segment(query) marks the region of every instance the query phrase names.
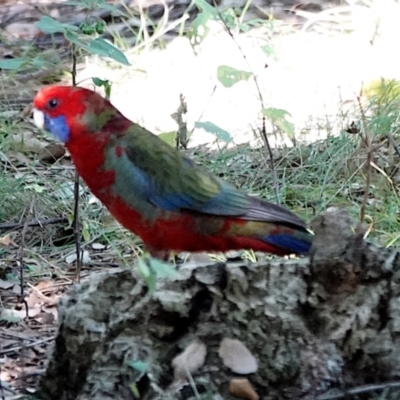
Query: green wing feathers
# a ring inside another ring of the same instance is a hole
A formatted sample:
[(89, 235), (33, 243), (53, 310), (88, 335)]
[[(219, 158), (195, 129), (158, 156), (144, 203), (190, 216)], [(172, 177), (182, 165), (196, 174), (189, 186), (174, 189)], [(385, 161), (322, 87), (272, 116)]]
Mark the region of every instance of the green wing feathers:
[[(176, 212), (184, 210), (193, 212), (219, 216), (229, 216), (247, 220), (285, 223), (305, 227), (303, 221), (284, 208), (251, 196), (220, 180), (172, 147), (145, 129), (133, 123), (126, 132), (118, 137), (113, 145), (113, 148), (120, 147), (125, 155), (111, 164), (118, 174), (123, 175), (125, 184), (135, 189), (137, 195), (142, 196), (144, 200), (163, 210)], [(110, 154), (114, 155), (114, 150)]]

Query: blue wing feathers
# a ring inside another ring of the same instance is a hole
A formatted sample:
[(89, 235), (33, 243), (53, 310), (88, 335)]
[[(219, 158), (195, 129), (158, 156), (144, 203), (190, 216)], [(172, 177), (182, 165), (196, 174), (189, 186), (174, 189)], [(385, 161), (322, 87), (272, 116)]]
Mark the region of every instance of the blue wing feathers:
[[(138, 157), (139, 151), (134, 151), (135, 146), (140, 146), (140, 142), (124, 145), (125, 155), (123, 162), (119, 157), (118, 171), (125, 177), (124, 181), (136, 197), (162, 210), (173, 212), (184, 210), (188, 212), (201, 213), (208, 215), (232, 217), (250, 221), (267, 222), (291, 226), (295, 229), (305, 230), (306, 223), (286, 209), (261, 199), (249, 196), (244, 192), (227, 183), (216, 178), (200, 168), (191, 160), (167, 151), (164, 156), (169, 158), (170, 163), (164, 163), (159, 159), (152, 159), (152, 152), (148, 154), (147, 162), (144, 162), (146, 157)], [(129, 198), (129, 193), (125, 193), (125, 197)]]
[[(136, 193), (139, 194), (148, 200), (153, 205), (167, 211), (177, 212), (181, 209), (190, 209), (201, 212), (207, 212), (207, 203), (203, 204), (198, 200), (187, 194), (179, 193), (170, 193), (160, 194), (154, 181), (143, 171), (139, 168), (133, 165), (130, 165), (130, 175), (133, 177), (132, 182), (135, 182)], [(214, 208), (212, 202), (210, 205), (210, 209)], [(202, 209), (204, 206), (205, 210)]]
[[(204, 201), (200, 200), (195, 197), (185, 193), (165, 193), (161, 194), (157, 187), (156, 182), (147, 174), (141, 169), (131, 163), (129, 165), (129, 172), (135, 185), (136, 192), (141, 195), (154, 205), (167, 211), (178, 211), (182, 209), (192, 210), (198, 212), (217, 215), (229, 215), (234, 216), (238, 214), (237, 205), (232, 205), (231, 200), (238, 192), (235, 188), (231, 188), (227, 184), (224, 188), (221, 184), (221, 191), (208, 200)], [(239, 192), (243, 198), (243, 215), (249, 202), (246, 197)]]

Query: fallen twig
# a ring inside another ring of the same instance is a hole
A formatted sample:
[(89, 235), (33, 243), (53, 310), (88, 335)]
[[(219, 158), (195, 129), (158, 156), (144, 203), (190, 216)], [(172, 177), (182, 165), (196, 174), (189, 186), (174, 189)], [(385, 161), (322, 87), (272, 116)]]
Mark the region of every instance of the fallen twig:
[(32, 220), (31, 222), (17, 223), (4, 223), (0, 224), (0, 230), (19, 229), (21, 229), (25, 227), (44, 226), (52, 224), (63, 223), (67, 223), (68, 219), (65, 217), (58, 217), (56, 218)]
[[(25, 241), (25, 237), (28, 226), (27, 225), (27, 220), (23, 227), (21, 234), (21, 242), (18, 251), (18, 257), (20, 272), (20, 284), (21, 290), (20, 294), (21, 300), (23, 303), (25, 307), (26, 313), (26, 318), (28, 318), (28, 316), (29, 308), (26, 299), (25, 301), (24, 290), (24, 277), (23, 273), (24, 267), (24, 257)], [(34, 212), (35, 197), (33, 197), (31, 201), (31, 203), (28, 212), (31, 216)]]
[(386, 382), (388, 383), (376, 384), (364, 385), (356, 387), (333, 394), (328, 394), (322, 395), (317, 397), (317, 400), (332, 400), (336, 399), (345, 398), (350, 395), (354, 395), (358, 394), (391, 388), (400, 388), (400, 382)]
[(44, 343), (51, 341), (55, 339), (55, 336), (50, 336), (50, 337), (43, 339), (37, 340), (37, 341), (26, 344), (3, 350), (0, 351), (0, 355), (5, 355), (3, 354), (9, 353), (23, 349), (24, 349), (38, 345)]

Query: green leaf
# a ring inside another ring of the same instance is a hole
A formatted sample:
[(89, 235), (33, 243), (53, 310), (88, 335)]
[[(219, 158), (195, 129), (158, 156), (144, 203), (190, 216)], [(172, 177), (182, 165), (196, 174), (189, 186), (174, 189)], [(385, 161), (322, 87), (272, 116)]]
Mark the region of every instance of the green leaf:
[(68, 31), (64, 33), (65, 37), (72, 43), (85, 50), (89, 53), (109, 57), (125, 65), (130, 65), (130, 64), (123, 52), (111, 44), (107, 42), (101, 38), (97, 38), (88, 42), (80, 40), (78, 36), (73, 32)]
[(71, 5), (79, 7), (87, 7), (86, 1), (84, 0), (69, 0), (64, 3), (66, 5)]
[(67, 31), (78, 31), (78, 27), (75, 26), (70, 24), (62, 23), (48, 16), (42, 16), (40, 20), (35, 24), (42, 32), (51, 34), (56, 33), (64, 33)]
[(192, 46), (199, 45), (207, 36), (210, 30), (207, 23), (210, 18), (206, 13), (200, 12), (191, 24), (190, 28), (187, 35), (189, 39)]
[(138, 388), (136, 384), (135, 383), (131, 383), (129, 386), (131, 390), (131, 391), (135, 398), (139, 399), (140, 397), (140, 393)]
[(8, 281), (19, 282), (19, 277), (15, 275), (12, 273), (6, 273), (6, 280)]
[(156, 278), (178, 278), (180, 275), (176, 270), (174, 266), (170, 264), (154, 258), (147, 256), (143, 257), (139, 257), (137, 260), (138, 273), (145, 281), (148, 287), (149, 294), (152, 295), (155, 291), (156, 282)]
[(123, 52), (108, 42), (101, 38), (97, 38), (89, 42), (86, 48), (90, 53), (108, 57), (113, 59), (118, 62), (125, 65), (131, 65)]
[(25, 186), (24, 190), (28, 190), (31, 189), (35, 191), (37, 193), (42, 193), (46, 190), (44, 186), (40, 186), (39, 184), (34, 183)]
[(232, 138), (229, 132), (219, 127), (213, 123), (208, 121), (202, 122), (197, 121), (199, 122), (195, 122), (195, 128), (201, 128), (208, 132), (213, 134), (214, 135), (220, 140), (222, 140), (228, 143), (232, 142)]
[(243, 23), (239, 25), (239, 27), (241, 31), (246, 33), (247, 32), (251, 29), (251, 26), (247, 23)]
[(246, 71), (240, 70), (224, 65), (218, 67), (217, 72), (217, 77), (224, 87), (231, 87), (235, 84), (240, 81), (243, 81), (249, 79), (252, 75), (252, 73)]
[(173, 132), (165, 132), (158, 135), (159, 138), (173, 147), (175, 147), (176, 143), (177, 136), (177, 132), (175, 131), (171, 131)]
[(91, 237), (90, 233), (89, 224), (85, 221), (83, 221), (82, 224), (83, 225), (82, 230), (82, 235), (83, 237), (85, 242), (89, 242)]
[(281, 109), (273, 108), (269, 108), (265, 109), (262, 109), (262, 114), (273, 122), (276, 120), (286, 118), (286, 116), (291, 116), (289, 112), (285, 110)]
[(25, 310), (19, 310), (7, 309), (3, 308), (0, 313), (0, 321), (5, 321), (11, 323), (17, 323), (21, 321), (25, 318), (26, 312), (25, 314)]
[(295, 132), (293, 124), (286, 119), (287, 116), (292, 116), (286, 110), (273, 108), (266, 109), (262, 109), (262, 114), (271, 121), (274, 125), (280, 129), (288, 135), (290, 139), (295, 140)]
[(140, 257), (137, 260), (137, 262), (139, 270), (140, 275), (146, 280), (147, 279), (151, 276), (151, 271), (148, 265), (144, 259)]
[(155, 276), (154, 272), (150, 269), (148, 264), (146, 262), (141, 256), (137, 260), (138, 273), (145, 281), (147, 285), (150, 294), (153, 294), (155, 290)]
[(78, 36), (76, 32), (69, 31), (65, 31), (67, 32), (64, 32), (64, 35), (67, 40), (81, 48), (85, 48), (86, 44), (80, 40), (79, 40)]
[(135, 361), (129, 361), (127, 362), (128, 366), (138, 371), (139, 372), (143, 373), (147, 370), (147, 366), (148, 367), (146, 362), (139, 360)]
[(93, 84), (98, 87), (102, 87), (103, 86), (105, 82), (109, 82), (106, 80), (102, 80), (102, 79), (97, 77), (93, 77), (92, 80)]
[(20, 68), (24, 62), (25, 60), (22, 58), (14, 58), (12, 59), (4, 59), (0, 60), (0, 67), (1, 69), (10, 70), (16, 70)]
[(267, 45), (263, 45), (262, 47), (261, 45), (261, 49), (266, 55), (270, 56), (275, 55), (275, 51), (274, 50), (271, 46)]
[(63, 229), (69, 229), (71, 228), (74, 221), (74, 217), (75, 218), (73, 214), (68, 214), (67, 216), (68, 222), (68, 226)]
[(42, 57), (38, 56), (31, 60), (31, 65), (34, 67), (39, 69), (40, 68), (44, 66), (46, 62)]
[(221, 16), (222, 19), (229, 29), (236, 29), (236, 28), (238, 24), (238, 18), (234, 9), (230, 8), (226, 9), (227, 10), (222, 11)]
[(108, 99), (110, 99), (111, 93), (111, 84), (109, 80), (103, 80), (97, 77), (93, 77), (92, 80), (95, 86), (100, 87), (104, 87), (105, 93), (105, 97)]
[(181, 275), (179, 273), (176, 269), (175, 266), (169, 263), (160, 260), (155, 258), (150, 258), (150, 266), (153, 271), (154, 271), (158, 278), (173, 278), (171, 279), (177, 278)]
[(205, 13), (211, 17), (216, 18), (218, 17), (218, 10), (213, 6), (206, 1), (204, 0), (193, 0), (193, 2), (195, 5), (200, 11)]
[(208, 35), (209, 31), (207, 24), (209, 20), (215, 20), (220, 18), (216, 9), (204, 0), (194, 0), (193, 2), (200, 11), (196, 17), (191, 24), (188, 34), (189, 39), (192, 46), (200, 44), (206, 37)]

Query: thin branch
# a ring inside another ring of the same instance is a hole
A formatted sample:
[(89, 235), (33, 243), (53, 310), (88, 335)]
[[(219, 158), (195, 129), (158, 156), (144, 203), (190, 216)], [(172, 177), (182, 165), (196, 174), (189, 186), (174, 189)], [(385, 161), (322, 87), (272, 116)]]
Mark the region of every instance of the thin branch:
[(76, 255), (76, 279), (79, 283), (79, 277), (81, 269), (81, 250), (80, 241), (79, 206), (79, 190), (80, 188), (79, 175), (77, 171), (75, 171), (74, 190), (74, 217), (72, 225), (74, 234), (75, 245)]
[(72, 72), (71, 70), (72, 78), (72, 85), (75, 86), (76, 86), (77, 69), (77, 65), (76, 48), (75, 46), (72, 42), (71, 47), (72, 45)]
[(182, 147), (187, 150), (188, 138), (188, 130), (186, 120), (183, 116), (187, 114), (187, 105), (186, 100), (182, 93), (180, 95), (180, 104), (176, 112), (170, 116), (175, 120), (178, 125), (178, 129), (176, 137), (176, 147), (178, 150)]
[[(235, 39), (233, 34), (231, 30), (224, 20), (218, 7), (215, 0), (213, 0), (213, 4), (223, 25), (225, 30), (233, 41), (241, 54), (247, 65), (252, 74), (252, 76), (261, 104), (262, 108), (265, 108), (264, 100), (258, 80), (257, 76), (253, 71), (253, 69), (245, 53), (239, 44)], [(272, 175), (273, 184), (273, 188), (276, 199), (277, 204), (280, 204), (278, 185), (275, 166), (274, 159), (271, 147), (268, 138), (266, 131), (265, 116), (262, 116), (262, 128), (261, 135), (268, 153)]]
[(0, 353), (0, 355), (2, 355), (10, 353), (31, 347), (38, 346), (36, 345), (42, 344), (53, 340), (57, 337), (55, 336), (50, 336), (50, 337), (42, 339), (32, 342), (28, 344), (25, 344), (21, 346), (18, 346), (4, 350), (3, 349)]
[[(81, 254), (80, 237), (79, 214), (79, 192), (80, 187), (79, 176), (77, 170), (75, 170), (74, 187), (74, 217), (72, 225), (74, 233), (75, 244), (76, 256), (76, 281), (80, 281), (81, 261)], [(76, 49), (74, 44), (72, 44), (72, 82), (73, 86), (76, 86), (77, 64)]]
[[(26, 221), (22, 230), (21, 235), (21, 242), (18, 251), (18, 256), (20, 271), (20, 284), (21, 290), (20, 295), (21, 299), (19, 300), (24, 303), (26, 314), (26, 318), (28, 318), (29, 307), (24, 297), (24, 276), (23, 272), (24, 264), (24, 258), (25, 238), (28, 226), (27, 221)], [(29, 208), (29, 214), (32, 215), (34, 209), (35, 197), (33, 197)]]
[(323, 395), (316, 397), (316, 400), (333, 400), (337, 399), (346, 398), (350, 395), (355, 395), (363, 393), (386, 389), (396, 388), (400, 388), (400, 382), (386, 382), (388, 383), (377, 384), (363, 385), (334, 394), (329, 394)]
[(361, 206), (360, 215), (360, 221), (364, 223), (366, 212), (367, 204), (370, 192), (371, 180), (372, 167), (373, 155), (374, 150), (371, 145), (371, 141), (368, 133), (368, 129), (366, 121), (366, 118), (363, 107), (361, 103), (360, 96), (357, 96), (357, 100), (359, 107), (361, 115), (361, 120), (363, 128), (362, 131), (364, 131), (359, 133), (366, 147), (367, 151), (367, 158), (364, 165), (366, 165), (366, 180), (364, 194)]
[[(5, 384), (7, 382), (4, 382), (4, 385), (2, 380), (0, 380), (0, 388), (1, 400), (5, 400), (6, 399), (5, 396), (5, 390), (7, 390), (7, 388)], [(1, 372), (2, 364), (3, 363), (0, 363), (0, 374), (2, 371)]]
[(392, 135), (390, 134), (388, 134), (387, 137), (390, 143), (393, 147), (397, 155), (400, 157), (400, 150), (398, 146), (394, 140)]
[(265, 145), (267, 149), (270, 161), (270, 165), (272, 174), (273, 188), (277, 204), (280, 204), (279, 192), (279, 188), (277, 180), (277, 176), (276, 173), (274, 160), (272, 150), (267, 136), (266, 129), (265, 116), (263, 116), (262, 119), (262, 137)]
[(40, 227), (52, 224), (65, 223), (69, 220), (65, 217), (56, 217), (58, 218), (44, 219), (43, 220), (39, 219), (30, 221), (30, 222), (26, 221), (23, 223), (4, 223), (0, 224), (0, 230), (4, 230), (19, 229), (26, 227), (24, 226), (31, 227), (40, 226)]

